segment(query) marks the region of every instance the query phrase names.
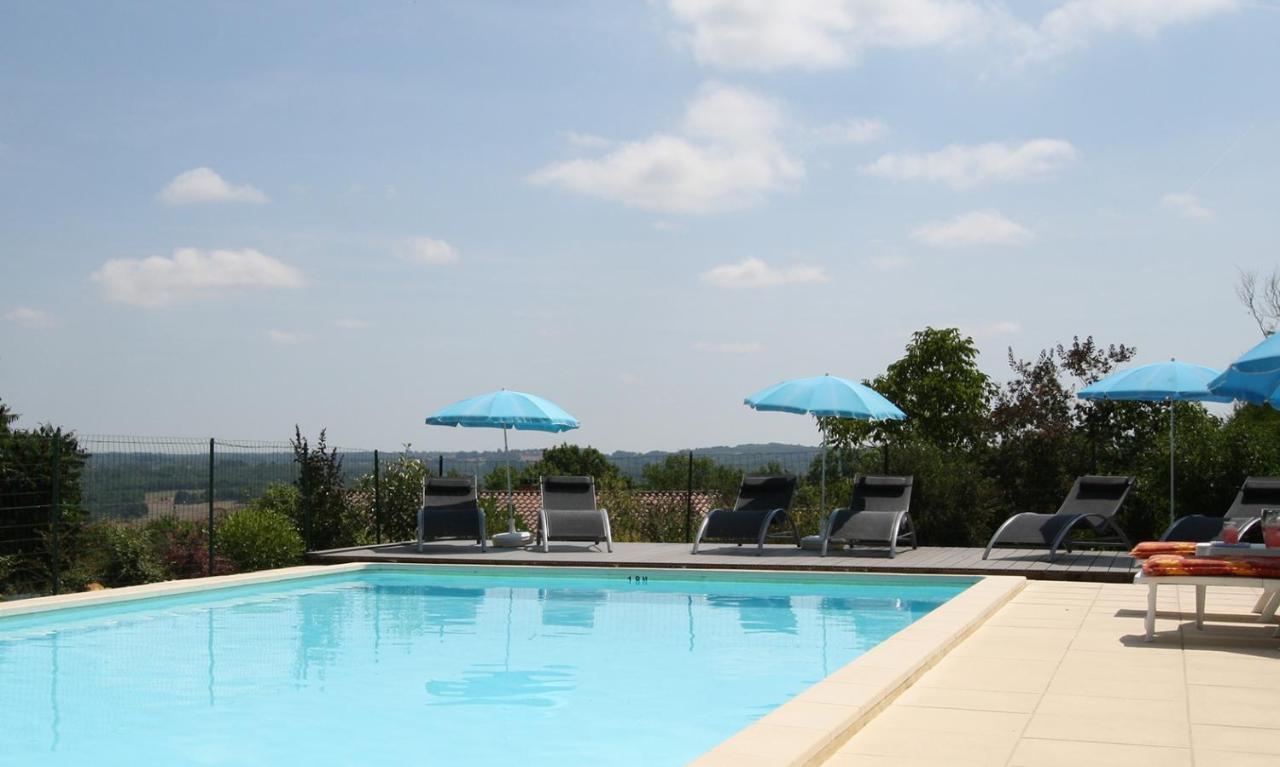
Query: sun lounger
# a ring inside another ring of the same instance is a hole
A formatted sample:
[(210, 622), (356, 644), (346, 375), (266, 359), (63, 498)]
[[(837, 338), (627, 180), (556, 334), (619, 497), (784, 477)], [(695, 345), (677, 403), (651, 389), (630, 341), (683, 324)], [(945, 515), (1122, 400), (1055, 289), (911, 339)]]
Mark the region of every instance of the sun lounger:
[(541, 504), (538, 535), (544, 552), (549, 551), (550, 540), (590, 542), (597, 546), (604, 540), (608, 552), (612, 552), (611, 532), (607, 510), (598, 507), (593, 478), (588, 476), (543, 476), (541, 480)]
[[(695, 538), (692, 553), (697, 554), (702, 541), (708, 539), (739, 544), (754, 543), (757, 547), (757, 554), (762, 553), (764, 544), (769, 537), (789, 536), (798, 547), (800, 541), (797, 529), (788, 513), (796, 487), (796, 478), (791, 476), (755, 476), (743, 478), (733, 509), (713, 509), (705, 517)], [(782, 528), (780, 532), (771, 532), (775, 527)]]
[(1225, 558), (1170, 555), (1154, 555), (1145, 562), (1142, 571), (1135, 576), (1134, 583), (1148, 586), (1148, 602), (1144, 625), (1147, 642), (1153, 640), (1157, 607), (1157, 590), (1160, 585), (1189, 585), (1195, 587), (1196, 601), (1196, 629), (1203, 629), (1207, 587), (1262, 588), (1262, 593), (1254, 607), (1260, 622), (1273, 622), (1280, 603), (1280, 558)]
[(481, 547), (482, 552), (487, 550), (484, 509), (478, 503), (475, 478), (442, 478), (428, 477), (424, 486), (424, 501), (417, 518), (417, 548), (421, 552), (425, 542), (440, 539), (474, 539)]
[(890, 558), (895, 557), (898, 545), (908, 542), (913, 550), (917, 547), (916, 535), (909, 512), (913, 481), (911, 476), (882, 476), (857, 474), (854, 479), (850, 506), (835, 509), (824, 523), (822, 536), (821, 555), (825, 557), (832, 542), (845, 543), (851, 546), (858, 543), (874, 543), (887, 545)]
[[(1059, 548), (1086, 547), (1114, 547), (1130, 548), (1130, 542), (1125, 534), (1113, 520), (1133, 486), (1133, 477), (1085, 475), (1078, 478), (1057, 512), (1053, 514), (1025, 512), (1012, 516), (999, 527), (988, 544), (982, 558), (987, 559), (992, 549), (998, 545), (1014, 546), (1026, 548), (1048, 548), (1050, 562), (1055, 559)], [(1072, 540), (1067, 537), (1073, 530), (1089, 529), (1097, 536), (1087, 540)]]
[(1247, 477), (1228, 510), (1223, 516), (1191, 515), (1178, 518), (1162, 535), (1161, 541), (1184, 541), (1205, 542), (1219, 538), (1225, 519), (1235, 519), (1239, 524), (1241, 541), (1260, 524), (1262, 508), (1280, 507), (1280, 477)]

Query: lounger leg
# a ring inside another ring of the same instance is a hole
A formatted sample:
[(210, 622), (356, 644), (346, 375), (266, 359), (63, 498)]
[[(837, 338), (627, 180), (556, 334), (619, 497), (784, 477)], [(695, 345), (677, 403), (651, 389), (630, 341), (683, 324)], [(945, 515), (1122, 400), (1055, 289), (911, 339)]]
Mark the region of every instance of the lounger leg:
[(1262, 613), (1266, 608), (1269, 602), (1273, 599), (1274, 595), (1270, 590), (1264, 590), (1255, 603), (1252, 609), (1252, 612), (1257, 613)]
[(1202, 585), (1195, 586), (1196, 610), (1196, 627), (1199, 631), (1203, 629), (1207, 587)]
[(1260, 613), (1260, 621), (1265, 622), (1275, 621), (1277, 609), (1280, 608), (1280, 591), (1264, 591), (1263, 597), (1259, 601), (1266, 601)]
[(695, 555), (698, 553), (700, 542), (704, 534), (710, 519), (714, 511), (703, 518), (702, 522), (700, 524), (693, 544), (691, 553)]
[(1145, 641), (1150, 642), (1154, 640), (1156, 612), (1157, 610), (1157, 593), (1158, 585), (1154, 583), (1148, 584), (1147, 610), (1144, 623), (1145, 633)]

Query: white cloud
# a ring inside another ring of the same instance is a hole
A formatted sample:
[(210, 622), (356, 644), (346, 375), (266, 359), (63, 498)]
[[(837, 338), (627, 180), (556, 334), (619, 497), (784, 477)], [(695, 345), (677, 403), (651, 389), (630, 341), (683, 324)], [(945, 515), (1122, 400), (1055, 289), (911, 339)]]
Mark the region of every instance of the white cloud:
[(853, 66), (868, 50), (889, 50), (973, 48), (978, 46), (1031, 59), (1048, 59), (1089, 45), (1098, 37), (1112, 33), (1151, 38), (1170, 26), (1196, 22), (1243, 7), (1245, 0), (1066, 0), (1035, 22), (1016, 19), (1003, 4), (981, 0), (667, 0), (669, 11), (681, 29), (679, 36), (701, 64), (725, 70), (775, 71), (787, 68), (817, 70)]
[(1237, 10), (1243, 4), (1238, 0), (1069, 0), (1045, 15), (1040, 24), (1038, 41), (1034, 53), (1042, 57), (1056, 55), (1090, 45), (1093, 39), (1102, 34), (1125, 33), (1147, 38), (1155, 37), (1166, 27), (1195, 22), (1220, 14)]
[(585, 195), (614, 201), (645, 210), (689, 214), (702, 214), (748, 206), (803, 175), (803, 165), (788, 154), (777, 138), (783, 121), (780, 108), (773, 102), (745, 89), (713, 83), (704, 86), (687, 108), (679, 133), (660, 133), (638, 141), (623, 142), (605, 155), (553, 163), (533, 173), (528, 180), (534, 184), (554, 186)]
[(52, 327), (55, 323), (51, 315), (42, 309), (26, 306), (16, 306), (3, 315), (4, 319), (24, 327), (36, 329)]
[(888, 127), (883, 121), (873, 118), (854, 118), (848, 120), (819, 127), (814, 132), (818, 139), (832, 143), (842, 143), (859, 144), (872, 142), (885, 136), (888, 132)]
[(820, 267), (805, 265), (794, 265), (780, 268), (771, 266), (758, 258), (749, 258), (740, 263), (722, 265), (713, 268), (702, 275), (703, 280), (717, 287), (726, 288), (759, 288), (790, 284), (823, 283), (828, 282), (828, 277)]
[(992, 35), (1017, 31), (1017, 25), (1001, 8), (964, 0), (668, 0), (672, 15), (688, 29), (687, 42), (700, 63), (718, 68), (769, 71), (786, 68), (827, 69), (851, 65), (864, 50), (875, 48), (908, 49), (981, 42)]
[(401, 244), (400, 255), (404, 260), (419, 264), (434, 266), (450, 265), (459, 262), (460, 255), (456, 248), (446, 242), (427, 237), (415, 237), (405, 239)]
[(179, 174), (157, 195), (161, 201), (169, 205), (180, 205), (204, 202), (235, 202), (264, 203), (268, 201), (265, 194), (251, 185), (231, 185), (210, 167), (199, 167)]
[(1024, 244), (1031, 239), (1032, 233), (1023, 226), (994, 210), (967, 212), (944, 221), (923, 224), (912, 232), (912, 237), (925, 244), (936, 247), (998, 245), (1008, 246)]
[(1195, 195), (1188, 193), (1167, 193), (1161, 199), (1161, 205), (1176, 211), (1183, 217), (1195, 219), (1208, 219), (1213, 217), (1213, 211), (1203, 206)]
[(172, 257), (151, 257), (143, 259), (114, 259), (106, 262), (90, 279), (102, 285), (107, 300), (141, 307), (154, 308), (229, 295), (252, 289), (287, 289), (300, 287), (304, 281), (301, 272), (295, 268), (253, 249), (204, 251), (192, 248), (174, 250)]
[(295, 345), (310, 340), (311, 336), (307, 333), (303, 332), (278, 330), (279, 329), (269, 329), (266, 334), (269, 340), (273, 343), (280, 345)]
[(762, 352), (765, 348), (762, 344), (754, 342), (741, 342), (713, 343), (700, 341), (693, 344), (692, 348), (697, 351), (724, 354), (750, 354)]
[(370, 327), (371, 323), (365, 320), (356, 318), (341, 318), (333, 321), (333, 326), (343, 329), (364, 329)]
[(1048, 175), (1073, 161), (1077, 155), (1076, 149), (1068, 141), (1053, 139), (1035, 139), (1016, 146), (995, 142), (978, 145), (950, 145), (934, 152), (919, 154), (886, 154), (861, 170), (867, 174), (898, 180), (922, 180), (946, 183), (954, 188), (962, 189), (988, 183), (1015, 181)]

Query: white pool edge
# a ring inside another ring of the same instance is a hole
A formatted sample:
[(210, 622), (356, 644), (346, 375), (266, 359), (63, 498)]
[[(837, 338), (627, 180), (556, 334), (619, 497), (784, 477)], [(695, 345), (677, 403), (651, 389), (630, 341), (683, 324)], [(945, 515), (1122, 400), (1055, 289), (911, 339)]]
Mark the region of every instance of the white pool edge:
[(822, 764), (856, 733), (950, 651), (1025, 587), (1026, 579), (1020, 576), (984, 576), (981, 580), (782, 705), (690, 763), (695, 767), (742, 767), (746, 764), (785, 767), (812, 767)]
[[(738, 767), (745, 762), (790, 767), (808, 767), (821, 764), (874, 716), (1023, 588), (1027, 580), (1020, 576), (982, 576), (968, 588), (690, 763), (699, 767)], [(599, 567), (478, 566), (393, 563), (349, 563), (345, 564), (301, 566), (251, 573), (190, 579), (0, 603), (0, 618), (208, 591), (371, 570), (481, 572), (520, 570), (553, 572), (562, 577), (598, 574)], [(611, 573), (644, 572), (694, 579), (798, 576), (816, 579), (861, 579), (960, 580), (962, 576), (808, 572), (801, 574), (763, 570), (642, 568), (609, 569)]]

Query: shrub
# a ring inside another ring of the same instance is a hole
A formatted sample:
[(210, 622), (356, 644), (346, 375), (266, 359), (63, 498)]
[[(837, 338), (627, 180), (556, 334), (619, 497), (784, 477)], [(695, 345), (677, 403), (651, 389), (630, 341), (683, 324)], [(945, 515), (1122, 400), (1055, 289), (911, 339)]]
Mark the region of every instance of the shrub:
[[(150, 521), (146, 527), (152, 547), (168, 572), (169, 577), (179, 579), (211, 575), (209, 566), (207, 526), (202, 523), (170, 517), (164, 517)], [(232, 561), (220, 552), (215, 554), (212, 575), (225, 575), (235, 571)]]
[[(411, 540), (416, 536), (417, 514), (422, 505), (424, 481), (428, 473), (427, 467), (421, 460), (402, 455), (382, 465), (380, 482), (382, 539), (393, 541)], [(358, 497), (364, 503), (352, 502), (352, 506), (364, 506), (367, 519), (363, 527), (372, 528), (377, 524), (373, 507), (374, 491), (374, 476), (371, 472), (360, 477), (357, 483)], [(369, 537), (367, 531), (361, 537)]]
[(301, 536), (287, 517), (274, 511), (252, 507), (247, 507), (230, 514), (223, 519), (216, 533), (215, 549), (225, 555), (238, 571), (251, 571), (277, 568), (298, 564), (304, 552), (304, 546)]
[(77, 574), (72, 582), (85, 582), (96, 581), (110, 587), (135, 585), (165, 580), (168, 575), (156, 556), (147, 531), (143, 528), (133, 525), (114, 523), (105, 523), (91, 526), (83, 537), (83, 559), (71, 569)]

